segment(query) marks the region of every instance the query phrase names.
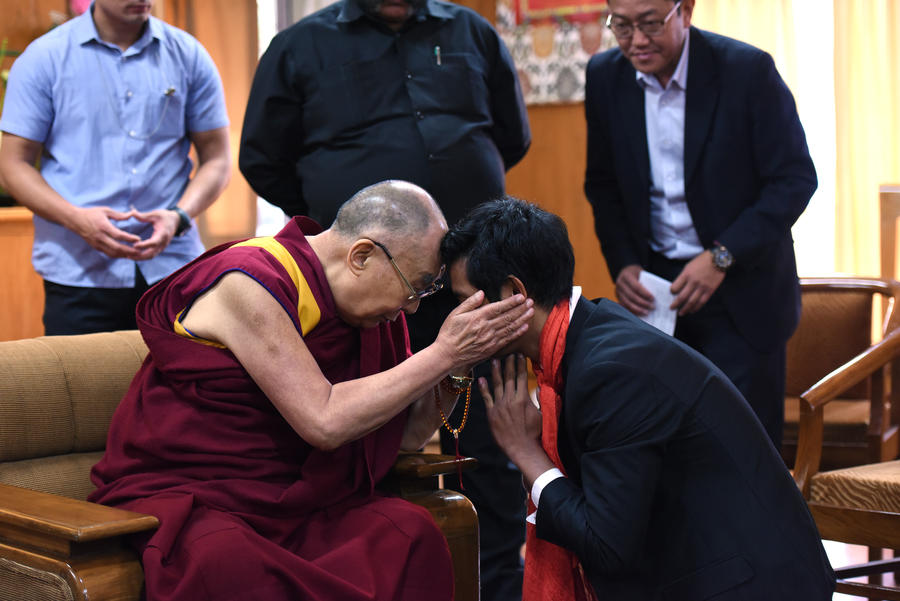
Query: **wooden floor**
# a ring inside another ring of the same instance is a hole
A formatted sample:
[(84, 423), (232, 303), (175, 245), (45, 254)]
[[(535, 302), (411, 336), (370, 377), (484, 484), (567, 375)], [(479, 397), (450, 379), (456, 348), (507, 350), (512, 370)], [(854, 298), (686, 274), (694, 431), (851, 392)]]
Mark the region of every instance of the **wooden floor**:
[[(859, 545), (848, 545), (831, 541), (824, 541), (826, 551), (833, 566), (843, 566), (867, 562), (868, 555), (867, 548)], [(837, 593), (833, 597), (833, 601), (857, 601), (864, 598)], [(894, 586), (894, 580), (890, 573), (885, 576), (884, 584)]]

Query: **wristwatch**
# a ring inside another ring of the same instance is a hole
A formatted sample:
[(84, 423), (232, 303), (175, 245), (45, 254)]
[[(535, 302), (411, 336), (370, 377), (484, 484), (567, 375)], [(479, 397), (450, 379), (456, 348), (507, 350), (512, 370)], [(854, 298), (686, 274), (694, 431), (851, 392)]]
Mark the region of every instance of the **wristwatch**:
[(710, 250), (713, 264), (717, 269), (723, 272), (727, 272), (734, 262), (734, 257), (726, 247), (719, 243), (714, 243), (715, 245), (708, 250)]
[(177, 205), (172, 205), (166, 209), (168, 210), (175, 211), (179, 217), (179, 222), (174, 235), (179, 236), (183, 235), (192, 225), (190, 217), (185, 210)]

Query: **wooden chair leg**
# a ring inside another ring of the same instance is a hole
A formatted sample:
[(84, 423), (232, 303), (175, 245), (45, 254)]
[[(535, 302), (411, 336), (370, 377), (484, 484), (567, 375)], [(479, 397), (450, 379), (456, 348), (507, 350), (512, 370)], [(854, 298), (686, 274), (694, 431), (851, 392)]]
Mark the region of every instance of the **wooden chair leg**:
[[(900, 585), (900, 571), (894, 571), (893, 575), (895, 586)], [(900, 552), (896, 549), (892, 549), (892, 557), (896, 559), (896, 558), (900, 558)]]
[[(883, 559), (883, 549), (876, 547), (868, 547), (868, 558), (869, 562), (879, 561)], [(868, 579), (869, 584), (876, 585), (881, 585), (883, 580), (881, 572), (869, 574)]]

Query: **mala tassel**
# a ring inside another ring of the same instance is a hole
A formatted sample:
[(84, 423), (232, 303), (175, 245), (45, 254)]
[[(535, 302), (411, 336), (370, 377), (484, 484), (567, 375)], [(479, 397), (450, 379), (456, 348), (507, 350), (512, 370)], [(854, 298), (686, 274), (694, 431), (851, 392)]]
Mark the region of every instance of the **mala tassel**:
[(435, 386), (433, 392), (435, 400), (443, 425), (454, 436), (455, 455), (455, 459), (457, 466), (457, 473), (461, 492), (465, 490), (462, 478), (462, 466), (461, 461), (462, 457), (459, 450), (459, 434), (463, 429), (466, 423), (471, 401), (471, 383), (466, 388), (466, 398), (464, 408), (464, 413), (459, 427), (455, 428), (451, 427), (441, 407), (439, 387)]

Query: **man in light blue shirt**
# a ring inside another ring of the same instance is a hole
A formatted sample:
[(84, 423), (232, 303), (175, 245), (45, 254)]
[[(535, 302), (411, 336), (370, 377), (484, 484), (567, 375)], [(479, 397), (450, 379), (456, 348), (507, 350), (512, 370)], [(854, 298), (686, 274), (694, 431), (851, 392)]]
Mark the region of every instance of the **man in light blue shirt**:
[[(10, 74), (0, 127), (4, 134), (0, 146), (0, 179), (18, 202), (35, 212), (34, 267), (44, 280), (45, 298), (44, 322), (46, 335), (134, 328), (134, 304), (146, 288), (200, 254), (204, 248), (190, 221), (214, 202), (230, 178), (230, 154), (223, 86), (210, 56), (193, 37), (150, 16), (151, 1), (133, 5), (118, 0), (96, 0), (88, 11), (35, 40), (15, 62)], [(197, 148), (198, 168), (192, 179), (191, 143)], [(40, 155), (39, 171), (33, 166)]]

